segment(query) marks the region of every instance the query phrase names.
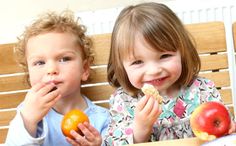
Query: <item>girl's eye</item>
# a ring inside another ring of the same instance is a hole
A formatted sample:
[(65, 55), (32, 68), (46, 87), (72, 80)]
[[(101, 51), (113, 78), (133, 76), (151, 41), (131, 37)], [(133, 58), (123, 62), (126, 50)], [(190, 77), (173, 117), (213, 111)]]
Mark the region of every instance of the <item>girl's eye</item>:
[(58, 61), (63, 62), (70, 61), (71, 59), (71, 57), (64, 57), (62, 58)]
[(160, 58), (162, 59), (167, 58), (173, 56), (170, 54), (163, 54), (163, 56), (162, 54)]
[(141, 60), (137, 60), (133, 62), (132, 61), (131, 65), (137, 65), (143, 63), (143, 61)]
[(43, 61), (37, 61), (32, 64), (35, 66), (37, 66), (45, 64), (45, 62)]

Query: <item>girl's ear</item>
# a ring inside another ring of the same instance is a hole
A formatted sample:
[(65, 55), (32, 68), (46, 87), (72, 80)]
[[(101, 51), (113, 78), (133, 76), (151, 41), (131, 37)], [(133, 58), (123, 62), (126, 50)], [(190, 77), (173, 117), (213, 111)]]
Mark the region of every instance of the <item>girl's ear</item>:
[(90, 65), (88, 61), (89, 60), (84, 60), (83, 63), (83, 71), (81, 79), (82, 81), (86, 81), (88, 78), (90, 74)]

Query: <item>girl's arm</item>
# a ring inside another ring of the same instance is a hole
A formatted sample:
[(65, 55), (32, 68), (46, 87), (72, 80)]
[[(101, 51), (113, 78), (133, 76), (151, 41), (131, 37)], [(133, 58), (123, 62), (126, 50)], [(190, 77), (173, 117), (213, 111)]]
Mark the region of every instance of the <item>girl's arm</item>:
[(133, 142), (133, 127), (132, 122), (133, 124), (134, 108), (134, 102), (137, 102), (135, 99), (129, 96), (123, 92), (119, 93), (118, 92), (120, 91), (118, 91), (110, 97), (110, 109), (111, 121), (108, 127), (108, 129), (107, 133), (105, 137), (105, 141), (106, 145), (119, 145), (132, 144)]

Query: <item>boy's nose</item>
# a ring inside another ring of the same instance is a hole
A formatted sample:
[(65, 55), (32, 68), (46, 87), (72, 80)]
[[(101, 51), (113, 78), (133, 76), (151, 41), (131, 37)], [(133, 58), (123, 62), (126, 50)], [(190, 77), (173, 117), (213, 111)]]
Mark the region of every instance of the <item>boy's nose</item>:
[(58, 71), (54, 70), (56, 69), (51, 68), (49, 70), (48, 68), (47, 74), (49, 75), (53, 75), (58, 74)]
[(54, 75), (58, 74), (58, 70), (56, 66), (56, 65), (51, 64), (51, 65), (48, 66), (47, 70), (47, 74), (50, 75)]

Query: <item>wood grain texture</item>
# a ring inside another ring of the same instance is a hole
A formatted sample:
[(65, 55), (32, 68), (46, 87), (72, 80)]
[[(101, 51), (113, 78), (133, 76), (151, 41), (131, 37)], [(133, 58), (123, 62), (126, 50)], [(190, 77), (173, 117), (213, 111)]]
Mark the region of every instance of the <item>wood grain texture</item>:
[(233, 31), (233, 35), (234, 45), (235, 52), (236, 50), (236, 22), (233, 23), (233, 29), (232, 27)]

